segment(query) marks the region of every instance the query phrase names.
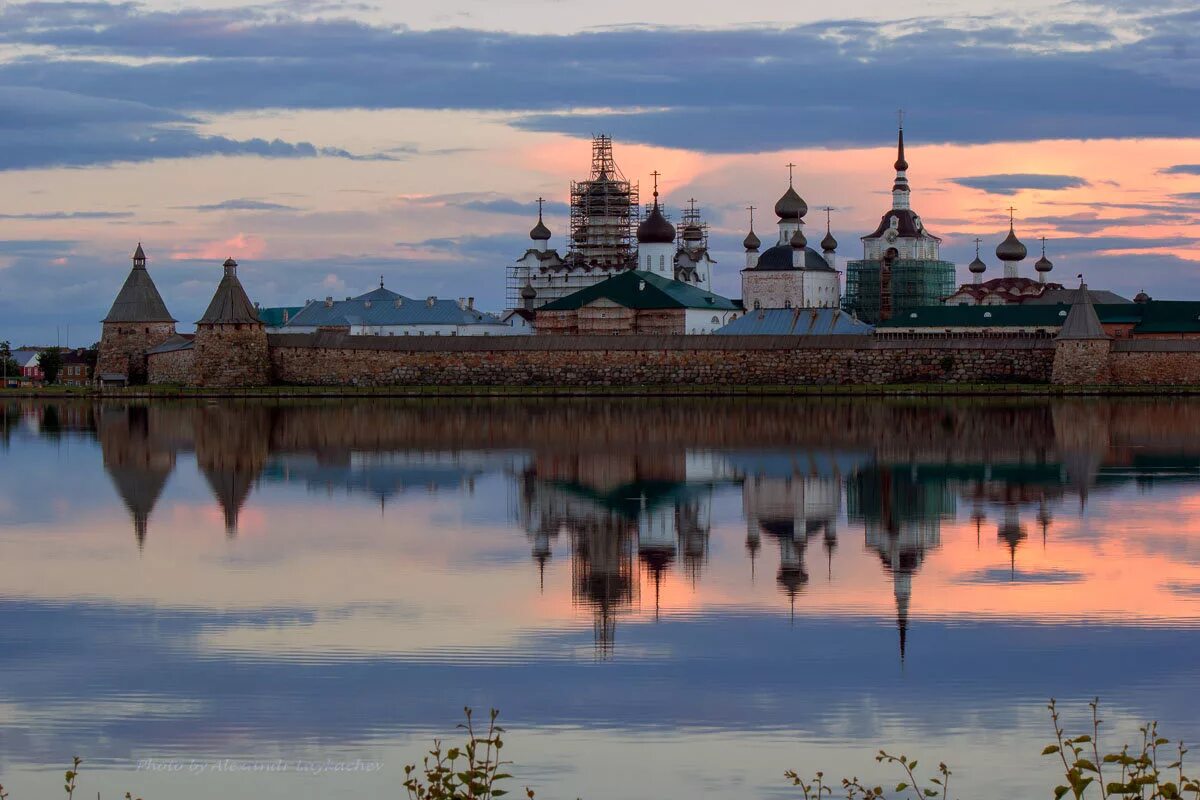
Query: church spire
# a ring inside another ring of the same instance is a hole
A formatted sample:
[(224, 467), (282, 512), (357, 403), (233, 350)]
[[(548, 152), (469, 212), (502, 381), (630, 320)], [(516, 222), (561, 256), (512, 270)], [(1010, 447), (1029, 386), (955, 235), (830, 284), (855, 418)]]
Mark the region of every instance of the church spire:
[(909, 166), (905, 156), (903, 121), (904, 113), (901, 109), (898, 113), (898, 131), (897, 158), (894, 164), (896, 174), (892, 190), (893, 194), (893, 209), (910, 209), (910, 189), (906, 173)]

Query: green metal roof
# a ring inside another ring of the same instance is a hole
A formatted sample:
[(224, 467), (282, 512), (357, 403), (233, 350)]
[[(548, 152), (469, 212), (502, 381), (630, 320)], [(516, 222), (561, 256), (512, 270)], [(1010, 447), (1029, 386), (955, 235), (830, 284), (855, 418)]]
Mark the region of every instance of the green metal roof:
[[(1070, 305), (1012, 304), (1008, 305), (943, 305), (914, 308), (897, 314), (889, 320), (879, 323), (880, 329), (918, 327), (940, 328), (987, 327), (1057, 327), (1063, 325), (1070, 311)], [(1151, 301), (1143, 304), (1098, 304), (1093, 306), (1102, 324), (1134, 324), (1136, 333), (1200, 331), (1200, 301)]]
[(1014, 305), (944, 305), (917, 307), (895, 314), (891, 319), (878, 323), (877, 327), (881, 329), (903, 327), (957, 328), (972, 327), (1057, 327), (1062, 325), (1069, 311), (1069, 305)]
[(285, 321), (284, 317), (285, 311), (288, 319), (293, 317), (304, 308), (303, 306), (296, 307), (279, 307), (259, 308), (258, 313), (259, 317), (267, 327), (278, 327), (283, 325)]
[(1140, 323), (1134, 327), (1134, 333), (1169, 333), (1200, 332), (1200, 302), (1192, 301), (1150, 301), (1139, 305), (1143, 310)]
[(740, 307), (729, 299), (678, 281), (640, 270), (629, 270), (542, 306), (539, 311), (576, 310), (599, 299), (607, 299), (623, 307), (635, 309), (676, 309), (735, 310)]

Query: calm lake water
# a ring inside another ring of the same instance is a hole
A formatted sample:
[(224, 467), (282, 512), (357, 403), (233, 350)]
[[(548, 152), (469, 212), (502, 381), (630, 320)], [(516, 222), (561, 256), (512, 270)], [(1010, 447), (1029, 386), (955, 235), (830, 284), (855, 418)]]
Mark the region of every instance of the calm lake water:
[(516, 780), (546, 798), (792, 797), (781, 776), (787, 767), (858, 775), (893, 786), (898, 778), (871, 759), (878, 747), (951, 764), (963, 797), (1048, 796), (1055, 762), (1038, 754), (1052, 733), (1044, 703), (1052, 695), (1082, 724), (1090, 697), (1102, 696), (1113, 746), (1152, 718), (1173, 738), (1200, 739), (1200, 401), (711, 400), (628, 400), (123, 403), (0, 401), (0, 779), (15, 800), (54, 796), (70, 755), (85, 757), (81, 794), (174, 799), (402, 796), (403, 765), (419, 759), (432, 736), (453, 737), (464, 706), (501, 708)]

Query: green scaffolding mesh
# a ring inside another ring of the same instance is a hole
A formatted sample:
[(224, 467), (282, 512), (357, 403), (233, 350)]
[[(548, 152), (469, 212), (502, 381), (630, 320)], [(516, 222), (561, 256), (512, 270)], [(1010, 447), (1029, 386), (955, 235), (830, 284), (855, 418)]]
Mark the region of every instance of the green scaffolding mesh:
[[(902, 311), (923, 306), (938, 305), (955, 290), (955, 265), (951, 262), (939, 260), (896, 260), (891, 265), (891, 311), (893, 316)], [(844, 308), (865, 322), (873, 324), (880, 322), (880, 275), (881, 265), (879, 261), (857, 260), (847, 262)]]

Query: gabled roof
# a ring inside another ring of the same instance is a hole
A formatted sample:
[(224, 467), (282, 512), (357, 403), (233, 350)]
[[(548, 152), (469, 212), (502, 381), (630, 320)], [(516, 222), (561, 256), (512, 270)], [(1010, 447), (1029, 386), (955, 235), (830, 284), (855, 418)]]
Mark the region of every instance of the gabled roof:
[(1111, 338), (1104, 332), (1095, 309), (1090, 300), (1086, 285), (1081, 283), (1075, 300), (1056, 338), (1061, 339), (1090, 340)]
[(664, 309), (683, 308), (725, 310), (735, 310), (739, 307), (732, 300), (678, 281), (672, 280), (647, 271), (629, 270), (542, 306), (539, 311), (576, 310), (599, 299), (608, 299), (626, 308), (641, 309)]
[(131, 270), (103, 322), (107, 323), (122, 322), (176, 322), (168, 311), (148, 271), (139, 261)]
[(236, 263), (230, 264), (231, 260), (226, 262), (225, 273), (204, 315), (199, 319), (197, 324), (262, 323), (255, 308), (249, 299), (236, 274)]
[(150, 355), (173, 352), (179, 350), (192, 349), (194, 346), (194, 334), (176, 334), (162, 343), (146, 351), (146, 355)]
[(716, 330), (715, 334), (736, 335), (867, 335), (873, 331), (873, 327), (858, 320), (848, 313), (836, 308), (796, 308), (792, 309), (764, 309), (748, 311), (741, 317)]

